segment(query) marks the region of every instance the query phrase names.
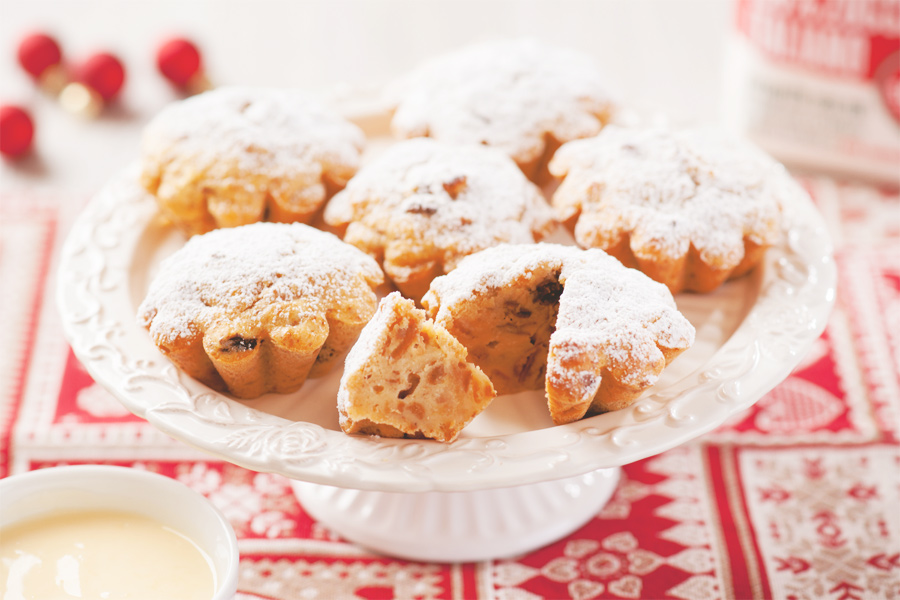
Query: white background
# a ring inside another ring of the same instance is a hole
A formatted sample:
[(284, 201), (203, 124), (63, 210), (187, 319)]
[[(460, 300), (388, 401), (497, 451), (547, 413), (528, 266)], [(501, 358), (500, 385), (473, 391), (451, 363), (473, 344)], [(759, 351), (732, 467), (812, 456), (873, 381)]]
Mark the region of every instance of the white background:
[[(720, 120), (725, 47), (731, 26), (731, 0), (462, 1), (452, 0), (180, 1), (1, 0), (0, 7), (0, 102), (21, 104), (32, 112), (37, 129), (34, 154), (21, 161), (2, 161), (2, 191), (25, 188), (63, 194), (79, 204), (115, 172), (136, 158), (141, 126), (176, 95), (155, 69), (154, 57), (159, 41), (174, 33), (195, 39), (204, 53), (209, 77), (216, 84), (244, 84), (310, 88), (316, 90), (377, 86), (412, 67), (422, 59), (472, 41), (498, 37), (529, 36), (589, 53), (627, 100), (645, 108), (663, 110), (677, 120), (712, 122)], [(128, 71), (122, 98), (96, 121), (85, 121), (63, 112), (52, 99), (40, 93), (16, 63), (16, 47), (23, 34), (36, 29), (52, 33), (59, 41), (67, 58), (76, 61), (103, 49), (120, 56)]]

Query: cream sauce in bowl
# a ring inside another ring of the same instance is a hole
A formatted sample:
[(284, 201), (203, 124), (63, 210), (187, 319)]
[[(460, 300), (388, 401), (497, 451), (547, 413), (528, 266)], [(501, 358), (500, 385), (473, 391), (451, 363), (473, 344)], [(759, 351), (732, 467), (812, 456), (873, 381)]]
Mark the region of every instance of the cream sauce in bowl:
[(3, 600), (54, 598), (154, 600), (161, 599), (207, 600), (213, 597), (217, 586), (215, 572), (210, 557), (192, 540), (181, 532), (145, 516), (123, 512), (101, 511), (80, 511), (51, 514), (0, 529), (0, 586), (4, 589)]
[(0, 478), (0, 600), (34, 599), (45, 600), (87, 599), (94, 600), (233, 600), (237, 590), (239, 556), (235, 532), (227, 520), (206, 497), (177, 480), (137, 468), (101, 465), (60, 465)]

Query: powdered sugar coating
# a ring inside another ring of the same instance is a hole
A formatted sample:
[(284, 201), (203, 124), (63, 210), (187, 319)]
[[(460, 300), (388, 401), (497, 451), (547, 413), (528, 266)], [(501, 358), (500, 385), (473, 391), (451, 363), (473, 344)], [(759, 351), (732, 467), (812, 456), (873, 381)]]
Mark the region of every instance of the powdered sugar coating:
[(225, 87), (173, 103), (159, 113), (145, 128), (142, 141), (142, 184), (155, 195), (170, 218), (191, 233), (202, 233), (215, 227), (241, 225), (261, 220), (268, 213), (271, 220), (284, 221), (305, 220), (326, 200), (328, 187), (341, 188), (358, 169), (365, 140), (363, 132), (355, 125), (332, 113), (313, 99), (298, 91), (258, 88)]
[(459, 264), (456, 270), (449, 274), (435, 279), (428, 294), (423, 300), (424, 305), (438, 309), (432, 312), (436, 321), (440, 322), (449, 316), (454, 306), (467, 302), (476, 301), (479, 296), (510, 285), (522, 275), (538, 270), (542, 266), (548, 270), (563, 269), (563, 264), (578, 257), (583, 251), (576, 247), (547, 243), (527, 244), (501, 244), (466, 257)]
[(596, 134), (607, 120), (613, 104), (613, 96), (607, 83), (589, 58), (575, 51), (548, 46), (532, 40), (503, 40), (475, 44), (427, 62), (396, 84), (390, 92), (399, 102), (391, 125), (396, 134), (405, 137), (428, 136), (456, 143), (484, 144), (499, 148), (521, 165), (537, 159), (544, 153), (546, 135), (563, 142)]
[(273, 177), (289, 176), (293, 171), (309, 172), (310, 164), (358, 166), (366, 138), (359, 128), (333, 113), (300, 91), (259, 88), (224, 87), (171, 104), (160, 112), (145, 128), (141, 149), (145, 156), (165, 155), (177, 149), (177, 153), (191, 159), (197, 171), (202, 171), (221, 161), (237, 163), (243, 171), (264, 172)]
[[(566, 363), (564, 352), (574, 352), (598, 356), (597, 362), (605, 365), (615, 379), (628, 387), (645, 387), (653, 384), (667, 363), (660, 348), (687, 349), (694, 343), (695, 330), (688, 320), (679, 312), (668, 289), (636, 270), (627, 268), (600, 249), (589, 249), (564, 262), (560, 280), (564, 287), (554, 332), (549, 343), (562, 364)], [(576, 377), (580, 375), (562, 369), (548, 370), (548, 376)]]
[(551, 210), (536, 186), (526, 179), (513, 162), (501, 152), (490, 148), (449, 144), (425, 138), (398, 142), (377, 159), (363, 168), (327, 205), (324, 216), (326, 222), (335, 226), (348, 226), (344, 239), (376, 255), (385, 257), (384, 269), (391, 278), (401, 277), (417, 261), (439, 263), (441, 272), (450, 271), (463, 256), (503, 242), (528, 243), (545, 233), (554, 223)]
[(161, 263), (159, 271), (138, 311), (139, 323), (148, 328), (155, 343), (168, 343), (180, 338), (190, 338), (220, 320), (238, 317), (252, 319), (270, 305), (282, 302), (301, 302), (309, 312), (325, 315), (345, 309), (346, 304), (360, 297), (369, 299), (374, 307), (375, 295), (371, 290), (383, 281), (381, 270), (370, 257), (332, 235), (301, 224), (258, 223), (237, 228), (221, 229), (191, 239), (180, 249)]
[(673, 261), (685, 256), (693, 244), (704, 262), (720, 270), (735, 268), (744, 257), (745, 239), (761, 246), (773, 245), (778, 236), (781, 204), (788, 203), (797, 190), (793, 181), (782, 166), (750, 144), (710, 130), (671, 130), (664, 128), (631, 129), (609, 126), (595, 137), (571, 142), (559, 148), (550, 164), (552, 175), (565, 178), (555, 193), (552, 202), (561, 221), (578, 217), (574, 229), (576, 241), (583, 246), (611, 247), (628, 235), (632, 252), (638, 257), (660, 256)]
[(644, 388), (655, 382), (667, 362), (664, 350), (682, 351), (693, 345), (695, 333), (693, 326), (678, 310), (668, 289), (640, 272), (626, 267), (600, 249), (582, 250), (576, 247), (539, 243), (528, 245), (500, 245), (466, 257), (452, 273), (434, 280), (423, 302), (439, 324), (451, 318), (460, 303), (479, 302), (479, 297), (491, 295), (492, 291), (506, 286), (539, 267), (559, 270), (559, 283), (563, 286), (555, 328), (550, 338), (550, 359), (547, 373), (549, 390), (551, 384), (565, 386), (571, 394), (586, 401), (580, 414), (584, 413), (597, 391), (600, 370), (606, 370), (618, 382), (630, 388)]

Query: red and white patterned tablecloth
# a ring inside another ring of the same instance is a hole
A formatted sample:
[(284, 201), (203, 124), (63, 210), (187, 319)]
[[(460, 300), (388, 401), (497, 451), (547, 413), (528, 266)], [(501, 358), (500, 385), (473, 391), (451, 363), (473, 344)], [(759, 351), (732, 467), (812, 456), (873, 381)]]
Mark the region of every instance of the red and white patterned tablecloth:
[(0, 357), (0, 477), (59, 464), (90, 463), (117, 464), (160, 472), (180, 480), (207, 496), (228, 518), (238, 534), (241, 559), (238, 599), (419, 598), (423, 599), (642, 598), (762, 598), (854, 600), (864, 598), (900, 598), (900, 244), (900, 196), (857, 185), (841, 185), (826, 179), (804, 180), (831, 226), (839, 272), (838, 300), (826, 331), (792, 375), (744, 414), (686, 445), (627, 466), (613, 499), (580, 530), (540, 550), (510, 559), (458, 565), (413, 563), (371, 554), (342, 540), (307, 515), (283, 477), (252, 472), (211, 458), (161, 433), (129, 413), (86, 374), (63, 339), (55, 305), (55, 259), (74, 211), (49, 199), (6, 194), (0, 204), (0, 326), (4, 349)]

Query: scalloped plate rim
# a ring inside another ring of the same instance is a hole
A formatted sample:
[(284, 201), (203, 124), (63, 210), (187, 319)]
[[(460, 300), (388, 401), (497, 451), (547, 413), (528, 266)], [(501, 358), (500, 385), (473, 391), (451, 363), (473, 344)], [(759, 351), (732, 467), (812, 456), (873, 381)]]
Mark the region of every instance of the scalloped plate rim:
[[(547, 429), (481, 438), (466, 438), (450, 444), (418, 440), (400, 440), (350, 436), (309, 423), (295, 422), (246, 407), (180, 374), (169, 364), (166, 378), (140, 374), (142, 361), (168, 363), (158, 355), (131, 355), (132, 349), (117, 350), (109, 338), (134, 335), (135, 319), (103, 331), (94, 317), (104, 312), (125, 317), (123, 307), (111, 302), (103, 280), (128, 267), (133, 257), (111, 267), (101, 260), (100, 273), (78, 271), (79, 256), (86, 253), (112, 260), (120, 245), (107, 245), (88, 233), (106, 224), (100, 219), (107, 210), (121, 231), (127, 224), (140, 226), (139, 232), (120, 240), (133, 250), (155, 214), (146, 207), (117, 206), (109, 196), (116, 177), (86, 207), (70, 231), (59, 256), (57, 300), (66, 338), (92, 377), (118, 398), (128, 409), (167, 434), (222, 459), (256, 471), (277, 473), (295, 479), (341, 487), (386, 491), (468, 491), (534, 483), (582, 474), (593, 470), (627, 464), (664, 451), (711, 430), (735, 414), (749, 407), (787, 376), (824, 329), (835, 298), (836, 274), (832, 249), (822, 217), (808, 199), (792, 209), (796, 218), (781, 247), (805, 269), (793, 286), (775, 275), (772, 258), (768, 258), (759, 298), (742, 323), (700, 371), (711, 376), (693, 385), (677, 384), (683, 390), (659, 405), (659, 415), (612, 429), (602, 427), (606, 414)], [(751, 321), (762, 305), (776, 312), (800, 297), (811, 300), (798, 315), (805, 318), (785, 341), (775, 333), (752, 329)], [(677, 402), (710, 386), (715, 382), (716, 397), (701, 401), (713, 409), (705, 419), (691, 413), (677, 419), (672, 413)], [(726, 367), (719, 358), (737, 356), (745, 343), (752, 348), (749, 371), (716, 380), (715, 371)], [(84, 275), (85, 294), (94, 282), (98, 312), (93, 317), (80, 312), (72, 285), (81, 284)], [(237, 448), (224, 442), (261, 427), (272, 435)], [(225, 418), (223, 426), (193, 410), (199, 402), (210, 402)], [(144, 390), (135, 382), (153, 380), (168, 391), (161, 406), (156, 400), (161, 392)], [(728, 385), (739, 385), (748, 376), (745, 390), (728, 399)], [(789, 252), (789, 246), (801, 239), (808, 245), (804, 252)], [(222, 428), (232, 428), (230, 435), (210, 436)], [(234, 411), (243, 414), (244, 420), (227, 419)]]

